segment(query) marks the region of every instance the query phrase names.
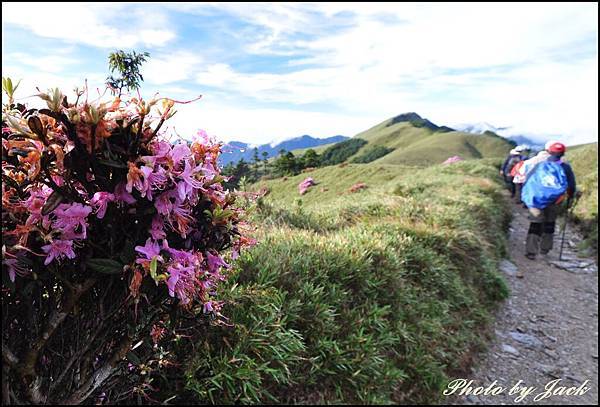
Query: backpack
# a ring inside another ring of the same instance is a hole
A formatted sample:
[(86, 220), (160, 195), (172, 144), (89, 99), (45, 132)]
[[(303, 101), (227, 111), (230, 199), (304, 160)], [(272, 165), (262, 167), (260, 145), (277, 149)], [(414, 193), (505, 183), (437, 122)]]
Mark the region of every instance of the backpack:
[(543, 209), (559, 200), (565, 193), (568, 187), (568, 182), (566, 174), (561, 161), (544, 161), (536, 165), (528, 176), (522, 188), (522, 201), (530, 208), (534, 208)]
[(511, 174), (512, 177), (512, 170), (518, 163), (522, 162), (522, 160), (520, 156), (514, 156), (510, 158), (508, 162), (505, 170), (507, 174)]
[(515, 164), (510, 171), (510, 176), (512, 176), (514, 178), (518, 173), (521, 167), (524, 165), (525, 161), (523, 160)]

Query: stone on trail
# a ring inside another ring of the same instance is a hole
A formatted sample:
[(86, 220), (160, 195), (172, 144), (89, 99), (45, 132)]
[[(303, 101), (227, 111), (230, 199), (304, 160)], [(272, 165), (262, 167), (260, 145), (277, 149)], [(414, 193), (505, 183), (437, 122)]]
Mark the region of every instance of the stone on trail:
[(518, 270), (517, 266), (511, 262), (505, 259), (504, 259), (500, 262), (499, 266), (500, 270), (506, 274), (511, 276), (515, 276), (517, 274)]
[(558, 260), (549, 262), (556, 267), (567, 271), (576, 274), (589, 274), (597, 272), (597, 267), (593, 262), (585, 261), (569, 261), (567, 260), (563, 261)]
[(503, 352), (511, 354), (516, 356), (519, 355), (519, 351), (513, 347), (509, 345), (505, 344), (502, 344), (501, 348)]
[(510, 336), (516, 341), (525, 345), (529, 347), (536, 348), (540, 348), (544, 346), (543, 342), (534, 336), (528, 334), (524, 334), (517, 332), (510, 332)]

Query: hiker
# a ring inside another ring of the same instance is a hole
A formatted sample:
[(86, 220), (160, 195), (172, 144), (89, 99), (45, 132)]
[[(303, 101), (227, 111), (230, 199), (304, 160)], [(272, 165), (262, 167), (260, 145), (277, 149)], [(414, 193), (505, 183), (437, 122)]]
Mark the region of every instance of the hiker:
[(525, 161), (529, 159), (529, 154), (530, 148), (525, 145), (519, 145), (515, 149), (520, 155), (520, 161), (515, 164), (510, 172), (511, 177), (513, 178), (513, 182), (515, 190), (514, 199), (515, 204), (519, 205), (522, 204), (526, 208), (521, 199), (521, 194), (522, 186), (526, 178), (524, 168)]
[(500, 175), (504, 177), (505, 183), (507, 187), (511, 192), (511, 198), (515, 197), (515, 185), (513, 182), (513, 178), (510, 174), (513, 167), (521, 160), (520, 153), (516, 148), (510, 149), (509, 155), (504, 162), (500, 171)]
[(551, 141), (545, 144), (545, 149), (536, 156), (526, 161), (523, 165), (525, 169), (526, 179), (522, 189), (522, 199), (528, 208), (530, 224), (526, 242), (526, 257), (534, 261), (539, 251), (543, 256), (553, 248), (553, 237), (555, 229), (555, 222), (561, 208), (560, 204), (567, 198), (567, 206), (569, 206), (576, 189), (576, 183), (574, 174), (570, 165), (562, 160), (566, 148), (564, 144), (556, 141)]

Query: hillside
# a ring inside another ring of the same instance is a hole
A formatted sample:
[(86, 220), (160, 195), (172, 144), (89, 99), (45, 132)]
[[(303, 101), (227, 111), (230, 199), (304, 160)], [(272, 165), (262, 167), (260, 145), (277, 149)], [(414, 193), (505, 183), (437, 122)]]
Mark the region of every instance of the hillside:
[[(482, 134), (474, 134), (455, 130), (446, 126), (439, 126), (415, 113), (404, 113), (389, 119), (369, 129), (355, 135), (352, 139), (362, 139), (368, 142), (356, 152), (347, 158), (347, 162), (368, 162), (374, 159), (377, 164), (397, 164), (425, 166), (441, 163), (451, 156), (458, 155), (465, 159), (472, 159), (494, 157), (504, 157), (515, 143), (489, 131)], [(259, 155), (262, 160), (262, 152), (266, 151), (271, 159), (282, 149), (292, 152), (295, 156), (301, 156), (310, 148), (315, 150), (318, 154), (326, 154), (348, 138), (340, 136), (326, 139), (314, 139), (308, 136), (286, 141), (274, 147), (267, 145), (259, 146)], [(222, 165), (232, 162), (236, 162), (243, 158), (247, 161), (251, 161), (253, 152), (245, 143), (231, 142), (230, 147), (221, 159)]]
[(366, 150), (374, 145), (378, 145), (394, 149), (392, 152), (378, 159), (375, 163), (388, 164), (429, 165), (440, 163), (451, 156), (458, 155), (465, 159), (496, 157), (505, 156), (514, 144), (501, 137), (489, 132), (479, 135), (456, 131), (445, 127), (439, 127), (414, 113), (400, 115), (387, 120), (365, 131), (359, 133), (354, 137), (367, 140), (368, 144), (361, 149), (354, 157), (359, 156)]
[[(391, 165), (363, 164), (323, 167), (306, 174), (254, 184), (253, 189), (267, 187), (271, 192), (259, 201), (253, 216), (260, 244), (239, 258), (221, 294), (227, 303), (223, 311), (232, 325), (212, 328), (187, 365), (186, 392), (179, 395), (198, 403), (214, 403), (353, 404), (426, 403), (438, 400), (449, 378), (461, 374), (468, 365), (474, 351), (485, 344), (479, 329), (489, 321), (496, 303), (509, 294), (496, 265), (504, 250), (503, 236), (509, 220), (509, 210), (501, 196), (502, 187), (497, 180), (497, 162), (479, 160), (422, 169)], [(301, 196), (297, 185), (309, 174), (318, 183)], [(361, 181), (368, 187), (353, 193), (348, 190)]]
[(570, 147), (567, 149), (566, 158), (571, 164), (575, 174), (579, 190), (582, 192), (582, 196), (574, 210), (575, 216), (580, 223), (586, 238), (585, 245), (589, 247), (597, 257), (598, 247), (598, 142)]

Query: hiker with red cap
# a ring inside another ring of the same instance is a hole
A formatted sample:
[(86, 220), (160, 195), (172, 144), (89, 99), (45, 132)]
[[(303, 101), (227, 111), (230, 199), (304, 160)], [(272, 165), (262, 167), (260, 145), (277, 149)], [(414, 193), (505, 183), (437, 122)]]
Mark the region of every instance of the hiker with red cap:
[(575, 177), (571, 166), (561, 159), (567, 149), (563, 143), (556, 141), (549, 141), (545, 146), (545, 150), (524, 163), (526, 179), (522, 189), (522, 200), (529, 210), (530, 226), (528, 232), (526, 244), (526, 256), (530, 259), (535, 259), (538, 253), (547, 254), (553, 247), (553, 241), (556, 219), (561, 208), (560, 204), (567, 198), (567, 205), (571, 204), (571, 199), (575, 193), (576, 187)]

